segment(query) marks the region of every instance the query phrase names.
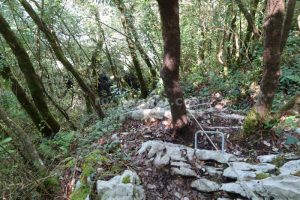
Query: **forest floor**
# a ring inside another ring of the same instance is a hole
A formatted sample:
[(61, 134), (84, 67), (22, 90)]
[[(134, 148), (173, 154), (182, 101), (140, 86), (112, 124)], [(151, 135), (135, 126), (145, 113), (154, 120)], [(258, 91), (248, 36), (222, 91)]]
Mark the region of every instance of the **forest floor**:
[[(151, 118), (143, 120), (135, 120), (127, 118), (119, 129), (101, 136), (98, 141), (91, 144), (92, 149), (102, 148), (103, 146), (117, 142), (118, 144), (116, 148), (129, 158), (123, 160), (118, 157), (114, 161), (115, 153), (115, 148), (110, 154), (113, 161), (112, 165), (117, 165), (123, 169), (130, 169), (137, 172), (142, 182), (145, 192), (147, 200), (168, 199), (177, 200), (181, 199), (185, 200), (202, 199), (216, 199), (220, 197), (228, 197), (231, 199), (244, 199), (241, 195), (231, 194), (222, 191), (210, 193), (202, 193), (191, 188), (190, 184), (195, 178), (184, 177), (171, 174), (168, 169), (157, 169), (149, 164), (149, 159), (145, 156), (138, 155), (137, 152), (143, 143), (150, 140), (160, 140), (160, 141), (186, 145), (193, 148), (193, 140), (188, 144), (182, 140), (172, 137), (170, 130), (171, 124), (171, 120), (167, 118), (159, 119)], [(231, 110), (229, 107), (225, 106), (221, 103), (210, 102), (210, 104), (215, 106), (211, 109), (204, 109), (200, 116), (197, 115), (197, 120), (201, 125), (203, 129), (213, 131), (217, 130), (225, 133), (226, 152), (231, 153), (239, 157), (243, 157), (247, 162), (258, 163), (257, 156), (282, 153), (297, 152), (297, 145), (291, 144), (287, 145), (288, 136), (300, 139), (300, 135), (288, 130), (281, 134), (277, 134), (273, 129), (265, 133), (260, 133), (252, 137), (245, 142), (239, 135), (244, 117), (240, 112)], [(200, 135), (198, 142), (198, 149), (215, 150), (204, 135)], [(211, 136), (211, 139), (218, 148), (221, 149), (221, 138), (218, 136)], [(225, 168), (226, 164), (219, 164), (215, 162), (203, 161), (206, 165), (210, 165), (217, 168)], [(226, 178), (222, 177), (222, 183), (230, 182)], [(113, 175), (103, 178), (109, 180)], [(111, 166), (104, 170), (111, 170)], [(95, 166), (95, 172), (98, 167), (104, 166)], [(206, 176), (204, 171), (202, 176)]]

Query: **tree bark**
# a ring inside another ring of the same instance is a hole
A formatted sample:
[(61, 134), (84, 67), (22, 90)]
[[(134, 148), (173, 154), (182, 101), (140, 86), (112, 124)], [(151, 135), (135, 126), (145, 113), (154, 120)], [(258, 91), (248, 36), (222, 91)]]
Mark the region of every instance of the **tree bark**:
[(245, 17), (247, 21), (248, 25), (248, 26), (254, 34), (255, 36), (259, 36), (259, 32), (256, 26), (255, 25), (253, 18), (251, 15), (251, 12), (250, 14), (241, 0), (235, 0), (239, 8)]
[(47, 137), (51, 137), (60, 130), (60, 125), (53, 116), (50, 111), (47, 104), (43, 94), (42, 84), (39, 79), (38, 75), (37, 75), (28, 55), (22, 44), (11, 29), (10, 29), (9, 25), (0, 13), (0, 25), (1, 27), (0, 32), (3, 37), (6, 41), (12, 50), (14, 54), (17, 59), (19, 67), (24, 75), (30, 91), (32, 97), (35, 105), (39, 111), (39, 112), (48, 125), (51, 127), (53, 133)]
[(281, 37), (283, 26), (284, 15), (285, 9), (285, 2), (282, 0), (273, 1), (275, 0), (268, 0), (267, 9), (267, 15), (266, 19), (264, 23), (264, 44), (263, 63), (264, 67), (262, 80), (260, 86), (260, 92), (257, 103), (255, 104), (255, 108), (262, 120), (267, 116), (271, 108), (275, 93), (279, 82), (280, 73), (280, 66), (281, 44)]
[(121, 87), (122, 83), (120, 77), (119, 77), (117, 68), (113, 61), (111, 54), (108, 48), (106, 37), (103, 29), (101, 25), (101, 22), (99, 14), (97, 10), (95, 12), (95, 17), (98, 24), (98, 28), (100, 33), (103, 40), (104, 45), (105, 49), (105, 53), (110, 65), (112, 73), (117, 83), (117, 86), (120, 87)]
[[(253, 23), (255, 23), (255, 19), (256, 11), (258, 6), (259, 0), (254, 0), (251, 7), (251, 12), (249, 13), (251, 16)], [(247, 31), (244, 42), (245, 44), (245, 48), (249, 47), (248, 46), (249, 41), (250, 41), (252, 30), (253, 29), (251, 24), (248, 23), (247, 30)]]
[(164, 48), (163, 67), (161, 70), (161, 76), (163, 80), (164, 87), (166, 92), (171, 109), (173, 128), (177, 134), (179, 134), (188, 127), (188, 119), (186, 107), (184, 101), (183, 93), (179, 83), (179, 76), (180, 54), (180, 38), (179, 15), (179, 5), (178, 0), (158, 0), (162, 26), (162, 35), (164, 44)]
[(144, 61), (148, 67), (149, 68), (153, 81), (152, 79), (153, 85), (152, 83), (152, 88), (154, 88), (157, 82), (157, 75), (156, 71), (151, 62), (151, 60), (147, 54), (144, 50), (139, 40), (138, 34), (133, 24), (133, 21), (131, 13), (128, 12), (130, 11), (127, 11), (125, 6), (123, 2), (123, 0), (115, 0), (115, 1), (124, 21), (124, 26), (125, 24), (128, 28), (130, 35), (132, 35), (132, 36), (134, 40), (134, 44), (139, 52)]
[(38, 179), (37, 181), (38, 183), (40, 178), (44, 184), (38, 184), (42, 194), (45, 197), (42, 199), (55, 199), (60, 192), (59, 181), (55, 178), (48, 178), (49, 174), (47, 169), (40, 157), (30, 137), (25, 133), (21, 127), (17, 125), (14, 121), (11, 120), (3, 108), (0, 105), (0, 130), (6, 133), (10, 137), (11, 137), (14, 145), (17, 149), (23, 159), (25, 164), (30, 167), (32, 171), (34, 171)]
[(281, 45), (282, 40), (281, 39), (283, 27), (285, 7), (285, 3), (284, 0), (268, 0), (266, 9), (267, 15), (265, 19), (264, 26), (264, 37), (263, 70), (263, 75), (262, 80), (260, 84), (260, 90), (257, 101), (252, 110), (248, 114), (244, 121), (243, 127), (244, 133), (249, 134), (255, 133), (261, 126), (267, 118), (272, 107), (272, 103), (278, 86), (280, 74), (280, 67)]
[(284, 20), (283, 29), (282, 27), (281, 42), (281, 53), (282, 53), (288, 38), (289, 32), (291, 28), (293, 19), (294, 13), (295, 8), (296, 0), (289, 0), (287, 6), (286, 15)]
[(298, 111), (300, 114), (300, 93), (299, 93), (295, 95), (294, 95), (287, 103), (278, 110), (278, 112), (276, 112), (273, 116), (274, 119), (278, 119), (288, 112), (290, 110), (295, 107), (298, 107)]
[[(128, 45), (129, 51), (132, 59), (133, 65), (135, 69), (137, 77), (139, 81), (141, 89), (141, 96), (142, 98), (146, 98), (148, 95), (148, 91), (146, 82), (143, 76), (143, 75), (140, 63), (138, 59), (138, 57), (136, 53), (136, 47), (132, 39), (128, 37), (130, 37), (131, 36), (129, 27), (125, 17), (126, 13), (121, 16), (121, 22), (124, 29), (124, 31), (126, 35), (126, 41)], [(123, 9), (120, 5), (120, 0), (114, 0), (119, 10), (123, 10), (120, 12), (124, 12)]]
[(46, 124), (44, 120), (42, 118), (38, 110), (35, 106), (31, 101), (27, 95), (24, 88), (20, 85), (17, 79), (13, 74), (9, 67), (5, 65), (1, 71), (0, 69), (0, 73), (4, 79), (10, 81), (11, 83), (11, 89), (14, 94), (18, 100), (23, 109), (25, 110), (33, 122), (36, 127), (41, 133), (43, 136), (47, 137), (50, 135), (52, 135), (52, 131), (48, 124)]
[(40, 30), (44, 33), (57, 58), (74, 77), (78, 83), (78, 84), (82, 90), (85, 94), (85, 95), (89, 97), (90, 102), (100, 118), (104, 118), (104, 114), (99, 103), (98, 104), (96, 96), (92, 90), (85, 82), (82, 78), (79, 73), (69, 61), (65, 56), (63, 51), (60, 45), (59, 44), (59, 40), (55, 34), (55, 32), (50, 30), (49, 28), (43, 20), (38, 16), (29, 3), (25, 0), (19, 0), (19, 1), (36, 24)]

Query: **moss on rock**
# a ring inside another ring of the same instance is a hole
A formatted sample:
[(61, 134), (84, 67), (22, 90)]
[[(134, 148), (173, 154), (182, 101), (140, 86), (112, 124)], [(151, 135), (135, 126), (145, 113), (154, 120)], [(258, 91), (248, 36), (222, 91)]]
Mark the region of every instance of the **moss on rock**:
[(131, 179), (130, 175), (128, 175), (124, 177), (123, 176), (122, 183), (126, 184), (131, 183)]
[(243, 126), (243, 132), (245, 135), (249, 135), (254, 133), (258, 130), (261, 123), (261, 120), (259, 114), (253, 109), (251, 110), (250, 110), (244, 121)]
[(259, 180), (265, 179), (271, 176), (270, 174), (266, 173), (261, 173), (256, 175), (256, 179)]
[(106, 164), (107, 163), (111, 162), (110, 159), (103, 155), (103, 154), (100, 150), (96, 150), (94, 151), (93, 151), (86, 156), (82, 165), (82, 171), (81, 178), (84, 183), (86, 178), (86, 177), (90, 176), (95, 170), (96, 165)]

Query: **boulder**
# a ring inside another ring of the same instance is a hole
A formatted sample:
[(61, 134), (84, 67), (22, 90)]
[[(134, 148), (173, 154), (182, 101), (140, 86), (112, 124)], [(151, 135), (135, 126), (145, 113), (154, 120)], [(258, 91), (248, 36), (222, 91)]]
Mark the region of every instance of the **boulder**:
[(143, 200), (145, 199), (145, 195), (144, 190), (141, 184), (140, 180), (138, 176), (135, 172), (129, 170), (125, 170), (122, 175), (119, 175), (114, 177), (108, 181), (104, 181), (100, 180), (97, 181), (97, 191), (98, 199), (103, 200), (109, 199), (112, 200)]

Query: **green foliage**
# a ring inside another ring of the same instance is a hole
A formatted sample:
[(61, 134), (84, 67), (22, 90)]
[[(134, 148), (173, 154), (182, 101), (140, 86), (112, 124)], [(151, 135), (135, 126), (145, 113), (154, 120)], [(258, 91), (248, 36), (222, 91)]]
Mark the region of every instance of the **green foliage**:
[(283, 156), (279, 156), (275, 158), (272, 162), (272, 164), (273, 164), (278, 168), (282, 166), (286, 161), (285, 157)]
[(295, 137), (291, 136), (287, 136), (287, 138), (285, 144), (290, 145), (296, 145), (299, 141), (299, 139)]
[(71, 131), (69, 132), (60, 132), (57, 134), (55, 136), (52, 140), (43, 140), (41, 144), (38, 147), (38, 151), (42, 154), (44, 158), (49, 159), (56, 159), (60, 157), (64, 157), (68, 155), (69, 153), (69, 148), (72, 143), (75, 142), (75, 133)]
[(91, 141), (96, 141), (101, 137), (116, 130), (121, 127), (122, 123), (124, 119), (123, 114), (124, 116), (124, 111), (119, 107), (113, 107), (115, 108), (110, 108), (106, 110), (106, 117), (102, 120), (97, 121), (94, 125), (90, 127), (90, 132), (87, 137), (80, 141), (85, 143), (83, 145), (87, 144), (86, 145), (90, 144)]
[(86, 185), (84, 184), (79, 187), (81, 188), (79, 188), (72, 193), (70, 197), (71, 200), (82, 200), (86, 199), (86, 198), (90, 192), (90, 188)]
[(111, 162), (110, 159), (105, 156), (103, 152), (98, 149), (97, 149), (88, 154), (84, 159), (82, 166), (82, 171), (81, 178), (84, 182), (88, 176), (90, 176), (94, 171), (95, 173), (95, 167), (98, 165), (106, 164), (110, 162)]
[(55, 190), (60, 189), (60, 183), (58, 177), (57, 177), (53, 176), (55, 177), (50, 177), (45, 180), (44, 183), (45, 187), (48, 188), (52, 188), (52, 189), (55, 193)]

